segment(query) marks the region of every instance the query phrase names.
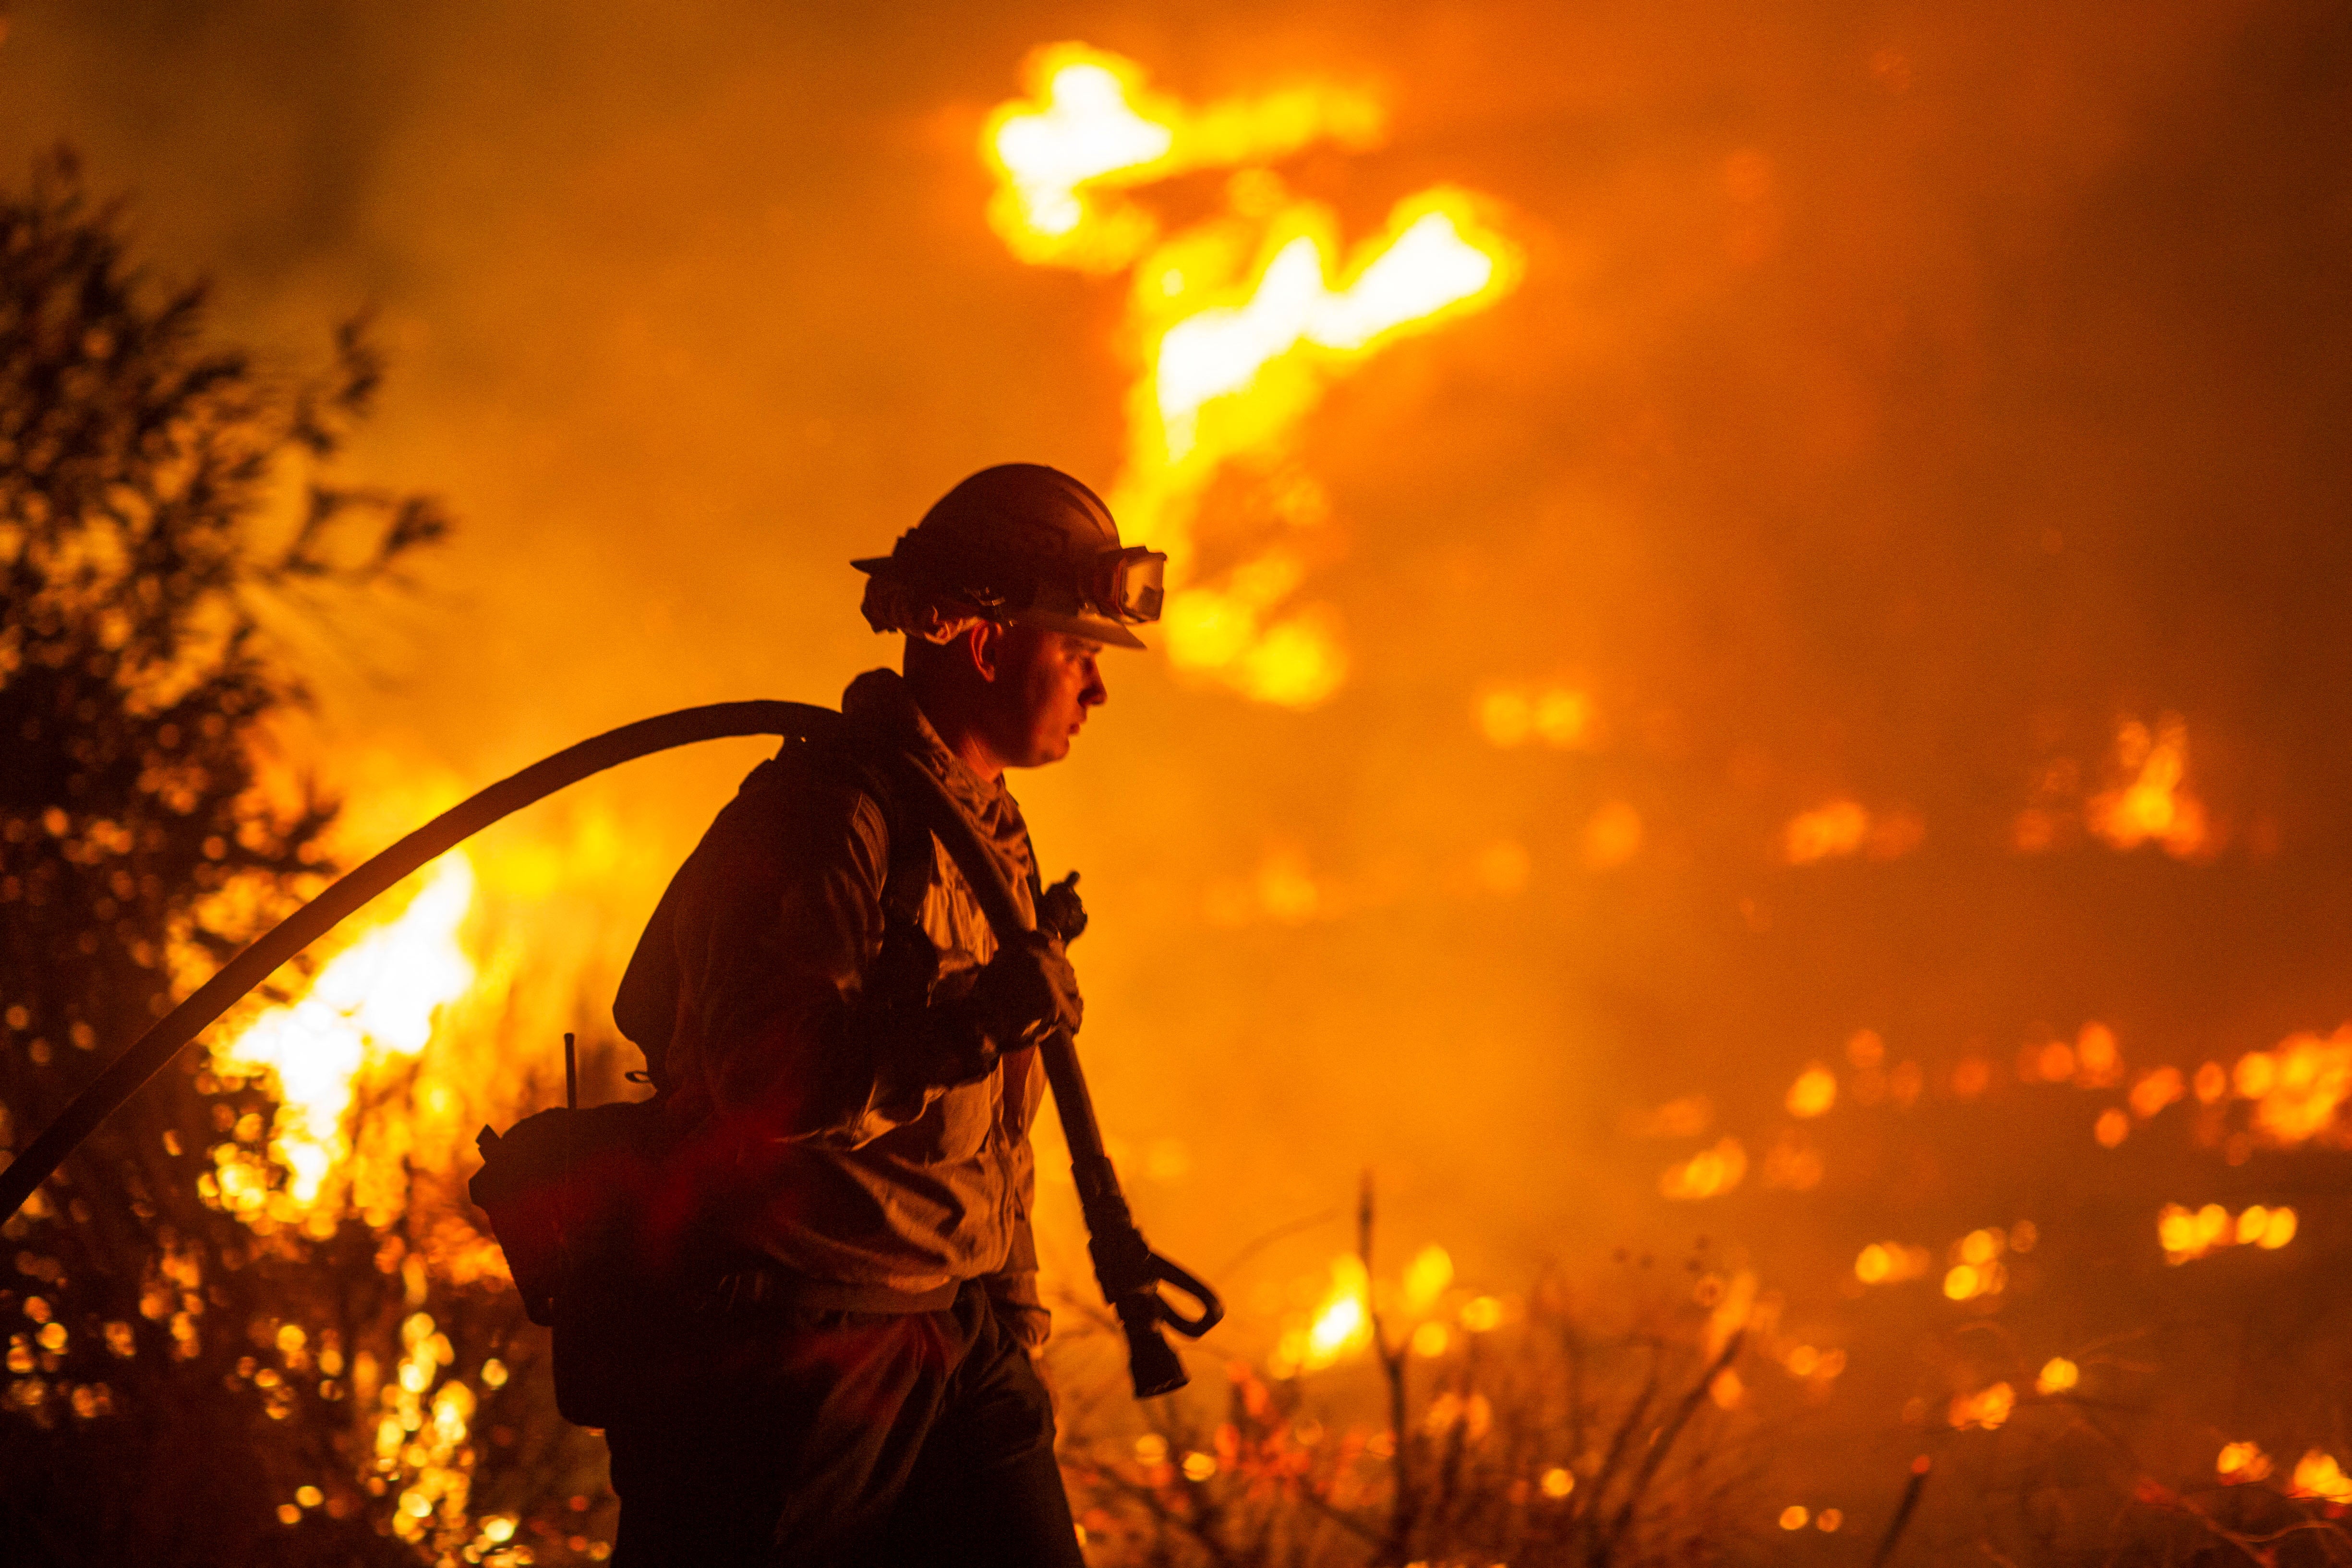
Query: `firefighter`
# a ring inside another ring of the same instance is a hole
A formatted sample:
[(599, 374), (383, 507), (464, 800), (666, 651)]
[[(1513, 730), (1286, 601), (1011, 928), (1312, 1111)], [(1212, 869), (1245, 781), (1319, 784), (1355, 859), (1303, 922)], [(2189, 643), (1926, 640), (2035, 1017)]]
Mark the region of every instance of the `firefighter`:
[(685, 1236), (629, 1319), (626, 1381), (607, 1427), (622, 1564), (1002, 1564), (1071, 1568), (1083, 1561), (1053, 1450), (1053, 1411), (1031, 1361), (1047, 1334), (1030, 1232), (1034, 1166), (1027, 1134), (1045, 1091), (1035, 1043), (1080, 1021), (1080, 992), (1059, 940), (1042, 934), (1000, 947), (970, 888), (926, 829), (908, 826), (877, 759), (902, 752), (940, 781), (982, 832), (1030, 914), (1040, 893), (1035, 856), (1004, 772), (1061, 761), (1107, 692), (1097, 659), (1107, 647), (1142, 647), (1131, 627), (1157, 617), (1164, 556), (1121, 543), (1111, 513), (1086, 485), (1048, 467), (1017, 464), (987, 468), (954, 487), (883, 557), (860, 561), (868, 623), (906, 638), (902, 671), (870, 670), (847, 688), (840, 744), (792, 743), (751, 775), (675, 878), (624, 976), (614, 1017), (653, 1066), (672, 1173), (657, 1203)]

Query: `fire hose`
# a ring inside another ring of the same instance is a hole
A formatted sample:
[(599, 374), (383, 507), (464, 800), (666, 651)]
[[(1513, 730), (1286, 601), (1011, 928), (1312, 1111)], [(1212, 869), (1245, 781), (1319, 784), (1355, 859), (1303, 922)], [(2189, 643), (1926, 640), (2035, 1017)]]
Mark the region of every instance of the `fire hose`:
[[(108, 1067), (0, 1173), (0, 1220), (12, 1216), (87, 1138), (195, 1037), (289, 960), (398, 881), (484, 828), (581, 780), (641, 756), (710, 740), (759, 734), (812, 740), (831, 735), (843, 721), (838, 712), (811, 704), (755, 700), (706, 705), (635, 721), (558, 752), (471, 796), (360, 865), (262, 936), (153, 1025)], [(1223, 1317), (1223, 1305), (1209, 1286), (1151, 1250), (1133, 1223), (1102, 1140), (1072, 1039), (1059, 1031), (1039, 1047), (1070, 1152), (1097, 1279), (1128, 1339), (1133, 1383), (1139, 1398), (1171, 1392), (1186, 1382), (1181, 1362), (1160, 1331), (1163, 1325), (1196, 1339)], [(1000, 934), (1027, 930), (1001, 872), (960, 808), (927, 773), (911, 765), (900, 770), (913, 802), (964, 875)], [(1163, 1282), (1194, 1300), (1201, 1310), (1182, 1317), (1159, 1293)]]

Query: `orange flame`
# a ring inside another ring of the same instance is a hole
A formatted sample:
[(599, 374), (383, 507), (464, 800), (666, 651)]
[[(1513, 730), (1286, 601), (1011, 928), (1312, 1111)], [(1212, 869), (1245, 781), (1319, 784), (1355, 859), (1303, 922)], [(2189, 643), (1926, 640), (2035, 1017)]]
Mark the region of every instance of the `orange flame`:
[[(1398, 338), (1486, 306), (1517, 285), (1521, 253), (1481, 221), (1475, 197), (1436, 186), (1397, 204), (1384, 236), (1339, 257), (1337, 216), (1322, 204), (1291, 196), (1265, 164), (1317, 142), (1367, 146), (1381, 131), (1380, 107), (1364, 94), (1322, 86), (1194, 109), (1148, 90), (1136, 63), (1076, 43), (1038, 50), (1026, 67), (1033, 98), (999, 107), (982, 134), (982, 157), (1000, 179), (990, 221), (1021, 259), (1101, 273), (1135, 267), (1129, 321), (1145, 371), (1130, 396), (1129, 455), (1110, 498), (1126, 528), (1170, 553), (1170, 594), (1161, 625), (1173, 662), (1269, 703), (1307, 708), (1332, 695), (1346, 678), (1346, 658), (1332, 611), (1294, 600), (1307, 573), (1301, 551), (1276, 541), (1208, 582), (1198, 580), (1192, 523), (1209, 484), (1235, 458), (1278, 458), (1329, 381)], [(1161, 241), (1153, 216), (1114, 193), (1202, 167), (1240, 169), (1229, 185), (1230, 213)], [(1318, 486), (1296, 475), (1274, 505), (1286, 529), (1312, 528), (1328, 508)]]
[(2248, 1441), (2226, 1444), (2217, 1458), (2216, 1473), (2227, 1484), (2241, 1484), (2263, 1479), (2272, 1473), (2273, 1467), (2271, 1458), (2255, 1443)]
[(261, 1173), (232, 1153), (223, 1161), (218, 1181), (225, 1204), (242, 1215), (288, 1223), (318, 1212), (332, 1225), (320, 1199), (331, 1194), (330, 1181), (349, 1161), (352, 1146), (348, 1119), (358, 1078), (369, 1065), (393, 1058), (415, 1058), (426, 1047), (436, 1010), (463, 994), (475, 980), (475, 966), (456, 939), (473, 899), (476, 879), (470, 860), (457, 851), (429, 868), (404, 912), (366, 932), (326, 964), (299, 998), (261, 1015), (217, 1050), (224, 1067), (274, 1075), (281, 1095), (269, 1152), (290, 1174), (284, 1190), (271, 1194)]
[(1232, 167), (1272, 162), (1325, 140), (1350, 148), (1370, 145), (1383, 129), (1381, 107), (1366, 93), (1314, 85), (1195, 110), (1144, 87), (1144, 72), (1135, 62), (1077, 42), (1036, 49), (1024, 66), (1033, 100), (1003, 104), (992, 113), (982, 132), (982, 156), (1001, 183), (988, 210), (991, 226), (1023, 261), (1112, 272), (1131, 262), (1157, 237), (1158, 224), (1149, 212), (1111, 194), (1199, 168)]
[(2297, 1463), (2290, 1488), (2291, 1496), (2314, 1498), (2338, 1504), (2352, 1503), (2352, 1479), (2348, 1479), (2335, 1458), (2315, 1448), (2308, 1451)]

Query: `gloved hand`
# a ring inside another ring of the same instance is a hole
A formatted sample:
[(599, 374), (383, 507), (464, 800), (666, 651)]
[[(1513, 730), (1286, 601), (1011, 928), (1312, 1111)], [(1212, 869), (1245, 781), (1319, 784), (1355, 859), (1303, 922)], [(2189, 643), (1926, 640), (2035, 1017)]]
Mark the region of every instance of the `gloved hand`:
[(1034, 1045), (1058, 1028), (1076, 1034), (1082, 1019), (1083, 1005), (1076, 976), (1060, 939), (1038, 931), (1003, 945), (982, 971), (970, 995), (977, 1020), (1001, 1050)]
[(860, 1010), (853, 1025), (869, 1030), (879, 1042), (896, 1037), (908, 1043), (877, 1047), (891, 1065), (882, 1068), (885, 1085), (894, 1090), (951, 1087), (982, 1079), (995, 1069), (1003, 1053), (1035, 1044), (1057, 1027), (1076, 1029), (1083, 1008), (1074, 973), (1059, 939), (1034, 932), (1000, 950), (976, 978), (971, 993), (953, 1002), (925, 1010), (909, 1040), (888, 1008)]

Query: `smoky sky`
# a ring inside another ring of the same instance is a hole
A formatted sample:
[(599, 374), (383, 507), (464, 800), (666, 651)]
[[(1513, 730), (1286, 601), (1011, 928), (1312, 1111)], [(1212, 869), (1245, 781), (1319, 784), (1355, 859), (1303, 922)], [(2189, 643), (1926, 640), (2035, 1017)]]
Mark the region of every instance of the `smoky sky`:
[[(0, 148), (12, 166), (68, 141), (163, 277), (214, 279), (222, 330), (298, 363), (352, 310), (371, 310), (393, 372), (354, 470), (445, 497), (461, 529), (411, 598), (311, 640), (322, 756), (363, 752), (476, 783), (627, 718), (725, 697), (824, 700), (890, 651), (857, 620), (851, 556), (879, 550), (963, 472), (1015, 458), (1111, 479), (1134, 359), (1119, 334), (1125, 282), (1019, 265), (987, 229), (976, 133), (1033, 46), (1071, 37), (1125, 53), (1192, 100), (1322, 77), (1374, 85), (1392, 111), (1381, 148), (1298, 157), (1281, 172), (1365, 235), (1400, 197), (1443, 180), (1491, 196), (1529, 261), (1524, 286), (1486, 311), (1391, 349), (1336, 385), (1292, 455), (1330, 490), (1335, 515), (1309, 590), (1344, 617), (1353, 673), (1330, 703), (1294, 714), (1177, 679), (1157, 653), (1112, 665), (1113, 701), (1069, 764), (1017, 781), (1049, 867), (1082, 865), (1098, 917), (1083, 955), (1100, 1098), (1129, 1142), (1183, 1137), (1194, 1174), (1148, 1205), (1174, 1236), (1218, 1239), (1343, 1198), (1359, 1166), (1390, 1172), (1408, 1223), (1499, 1253), (1611, 1240), (1592, 1198), (1648, 1189), (1656, 1162), (1617, 1140), (1623, 1109), (1694, 1089), (1760, 1104), (1857, 1026), (1928, 1061), (2103, 1016), (2147, 1059), (2256, 1046), (2352, 1016), (2339, 782), (2347, 766), (2347, 368), (2352, 368), (2352, 22), (2325, 5), (927, 6), (171, 4), (20, 4), (0, 50)], [(2122, 718), (2184, 717), (2196, 785), (2233, 837), (2208, 865), (2085, 846), (2020, 857), (2006, 827), (2053, 757), (2097, 773)], [(757, 749), (667, 760), (601, 784), (656, 866), (680, 856)], [(1779, 825), (1833, 796), (1918, 814), (1921, 847), (1888, 864), (1776, 865)], [(1601, 715), (1593, 750), (1493, 749), (1476, 726), (1478, 694), (1497, 682), (1567, 682)], [(1286, 854), (1338, 889), (1318, 919), (1218, 923), (1204, 900)], [(1579, 835), (1607, 802), (1640, 814), (1643, 850), (1622, 868), (1588, 867)], [(602, 891), (621, 945), (659, 888), (643, 875)], [(1470, 868), (1497, 842), (1527, 852), (1524, 889), (1484, 889)], [(1144, 195), (1177, 217), (1218, 198), (1198, 179)]]

